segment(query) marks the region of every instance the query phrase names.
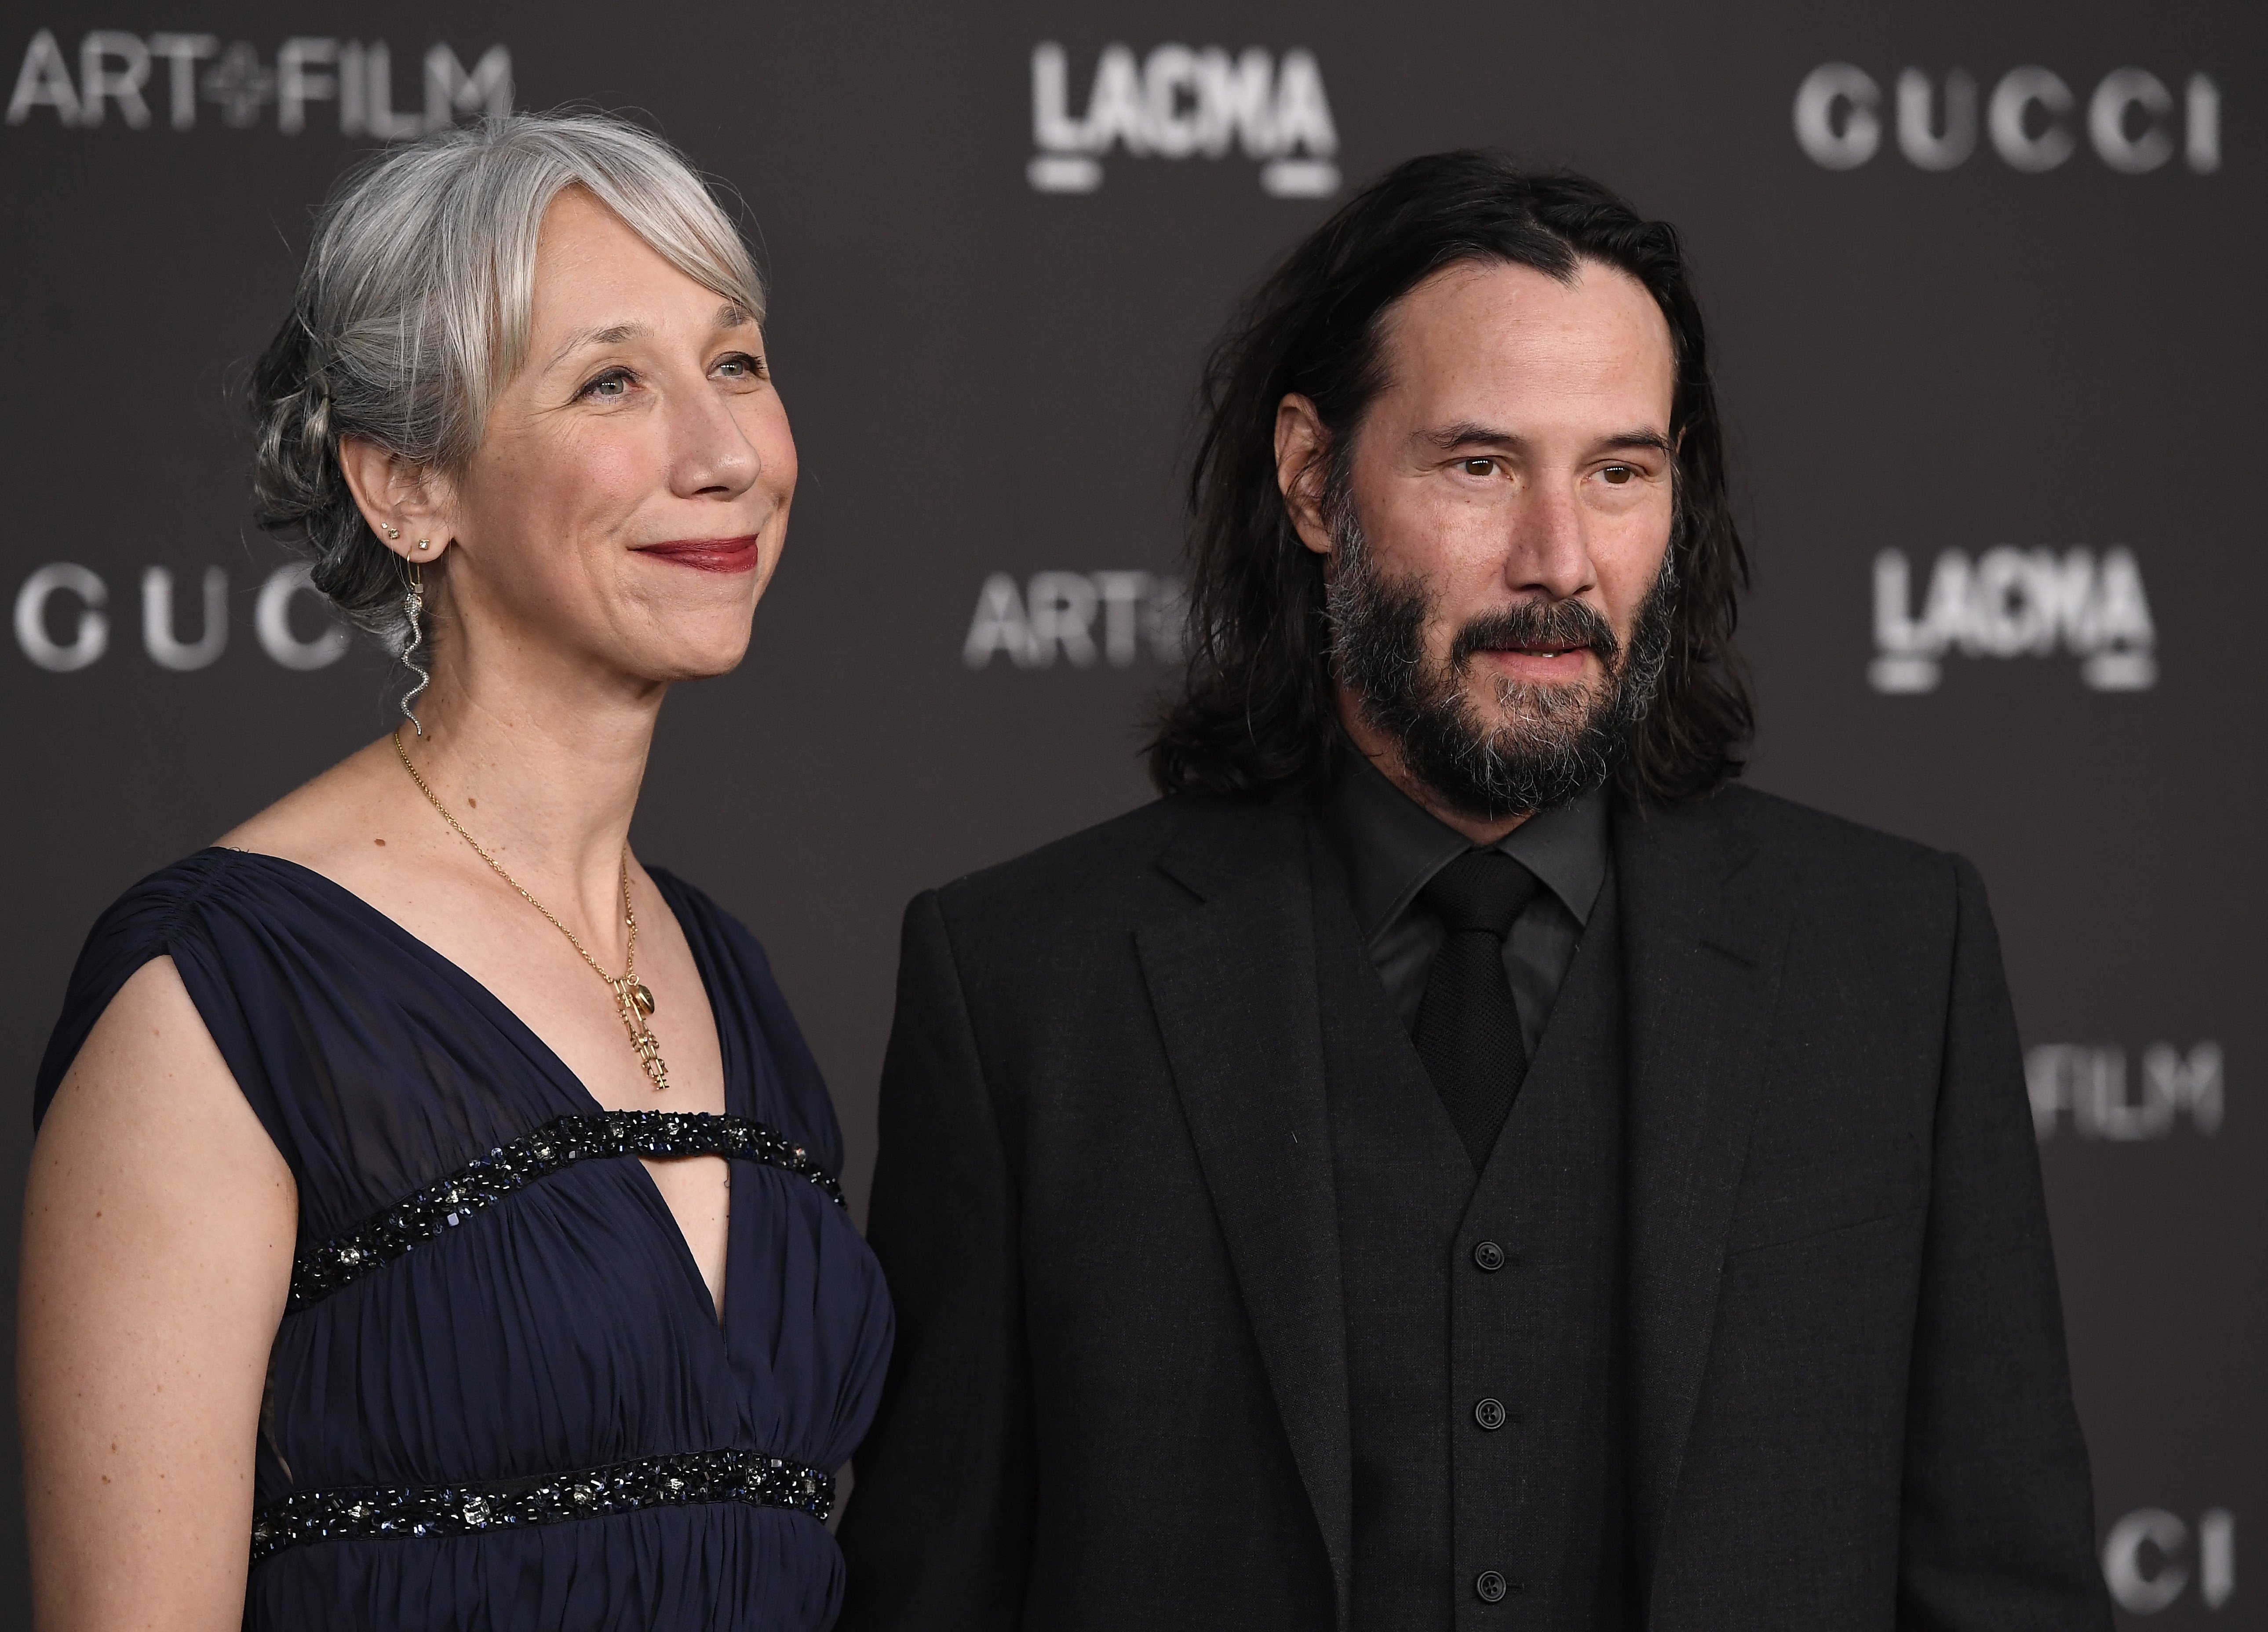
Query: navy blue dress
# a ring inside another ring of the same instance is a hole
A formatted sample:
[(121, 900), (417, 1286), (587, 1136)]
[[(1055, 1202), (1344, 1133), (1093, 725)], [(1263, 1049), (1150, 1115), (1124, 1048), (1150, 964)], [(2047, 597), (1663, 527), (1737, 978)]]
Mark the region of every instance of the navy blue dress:
[[(880, 1271), (838, 1200), (840, 1135), (821, 1076), (751, 935), (700, 893), (658, 870), (652, 874), (689, 940), (718, 1025), (726, 1085), (725, 1116), (604, 1112), (550, 1048), (467, 973), (338, 884), (276, 857), (212, 849), (144, 879), (101, 917), (82, 954), (37, 1084), (40, 1115), (104, 1006), (145, 961), (169, 954), (221, 1054), (298, 1182), (299, 1229), (291, 1298), (274, 1351), (257, 1453), (254, 1533), (246, 1626), (257, 1628), (826, 1628), (842, 1596), (842, 1558), (823, 1522), (832, 1484), (873, 1416), (892, 1340), (892, 1317)], [(674, 1151), (727, 1154), (732, 1180), (725, 1318), (721, 1327), (691, 1251), (637, 1155)]]

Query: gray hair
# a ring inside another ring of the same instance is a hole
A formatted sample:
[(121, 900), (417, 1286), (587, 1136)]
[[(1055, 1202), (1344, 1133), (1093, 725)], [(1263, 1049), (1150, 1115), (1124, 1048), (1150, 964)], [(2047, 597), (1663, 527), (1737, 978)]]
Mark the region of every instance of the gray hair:
[(658, 136), (610, 115), (517, 114), (450, 129), (378, 155), (345, 178), (320, 213), (291, 312), (252, 372), (248, 394), (257, 431), (253, 477), (254, 518), (262, 528), (303, 547), (312, 557), (313, 583), (347, 618), (400, 655), (418, 636), (404, 606), (404, 569), (364, 522), (338, 460), (341, 438), (360, 437), (426, 471), (459, 472), (479, 443), (494, 396), (526, 357), (539, 229), (551, 201), (571, 186), (588, 189), (674, 268), (762, 320), (763, 289), (747, 246), (725, 210), (677, 151)]

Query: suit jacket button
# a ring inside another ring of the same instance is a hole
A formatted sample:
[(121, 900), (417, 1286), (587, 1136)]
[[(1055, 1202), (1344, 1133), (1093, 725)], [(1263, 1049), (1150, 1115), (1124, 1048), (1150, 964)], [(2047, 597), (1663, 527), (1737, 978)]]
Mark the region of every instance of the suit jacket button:
[(1500, 1401), (1492, 1398), (1484, 1398), (1478, 1402), (1475, 1410), (1475, 1419), (1480, 1428), (1485, 1430), (1493, 1431), (1501, 1428), (1507, 1419), (1506, 1409)]
[(1493, 1273), (1504, 1268), (1507, 1261), (1504, 1249), (1494, 1241), (1482, 1241), (1473, 1248), (1473, 1259), (1477, 1268), (1484, 1272)]
[(1479, 1574), (1475, 1582), (1476, 1594), (1482, 1601), (1493, 1604), (1502, 1600), (1507, 1593), (1507, 1582), (1498, 1571), (1488, 1570)]

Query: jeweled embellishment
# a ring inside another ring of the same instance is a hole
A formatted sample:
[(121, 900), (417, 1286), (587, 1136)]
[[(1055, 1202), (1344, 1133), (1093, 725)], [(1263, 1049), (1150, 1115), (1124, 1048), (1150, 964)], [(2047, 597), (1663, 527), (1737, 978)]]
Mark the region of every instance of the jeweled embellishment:
[(346, 1233), (304, 1250), (295, 1259), (288, 1308), (291, 1312), (308, 1307), (467, 1221), (504, 1197), (581, 1161), (629, 1156), (716, 1156), (773, 1166), (806, 1180), (840, 1207), (845, 1204), (836, 1180), (811, 1160), (808, 1152), (765, 1124), (743, 1117), (704, 1113), (612, 1111), (597, 1115), (560, 1117), (449, 1175)]
[(447, 1537), (556, 1523), (645, 1508), (733, 1502), (803, 1511), (824, 1522), (832, 1511), (835, 1486), (828, 1472), (746, 1451), (728, 1449), (671, 1457), (649, 1458), (595, 1469), (462, 1486), (298, 1492), (258, 1510), (253, 1523), (251, 1562), (254, 1564), (291, 1547), (328, 1540), (376, 1536)]

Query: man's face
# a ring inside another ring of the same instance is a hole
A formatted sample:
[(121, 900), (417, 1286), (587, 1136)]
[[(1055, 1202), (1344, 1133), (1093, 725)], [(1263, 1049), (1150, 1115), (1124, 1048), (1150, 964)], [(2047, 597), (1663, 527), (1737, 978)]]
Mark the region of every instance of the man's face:
[(1278, 447), (1293, 516), (1307, 547), (1327, 555), (1344, 718), (1366, 749), (1383, 748), (1444, 805), (1488, 821), (1564, 800), (1604, 773), (1607, 746), (1648, 702), (1665, 643), (1672, 586), (1665, 570), (1675, 513), (1669, 423), (1675, 369), (1669, 328), (1652, 297), (1627, 274), (1587, 261), (1572, 284), (1518, 265), (1460, 265), (1433, 275), (1388, 312), (1381, 353), (1387, 382), (1345, 447), (1303, 467), (1300, 453), (1323, 445), (1305, 400), (1289, 397), (1279, 412)]

